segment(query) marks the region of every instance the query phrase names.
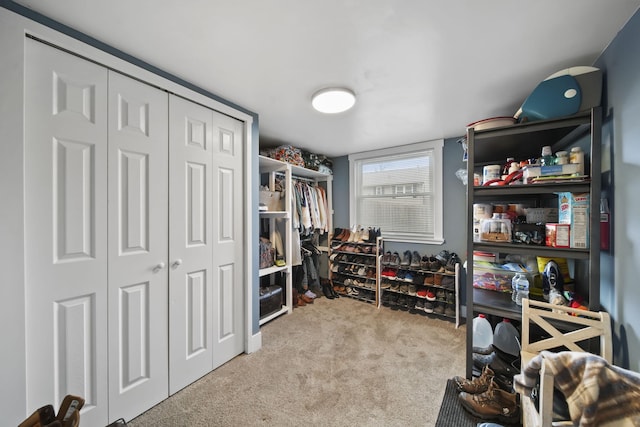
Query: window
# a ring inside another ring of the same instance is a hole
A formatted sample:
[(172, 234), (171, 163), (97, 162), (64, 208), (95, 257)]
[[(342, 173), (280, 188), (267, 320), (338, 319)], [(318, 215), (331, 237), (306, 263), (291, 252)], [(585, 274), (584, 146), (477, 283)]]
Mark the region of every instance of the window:
[(387, 149), (349, 155), (351, 207), (350, 213), (351, 223), (380, 228), (385, 239), (398, 241), (439, 244), (443, 243), (442, 226), (443, 207), (442, 186), (442, 159), (443, 139)]

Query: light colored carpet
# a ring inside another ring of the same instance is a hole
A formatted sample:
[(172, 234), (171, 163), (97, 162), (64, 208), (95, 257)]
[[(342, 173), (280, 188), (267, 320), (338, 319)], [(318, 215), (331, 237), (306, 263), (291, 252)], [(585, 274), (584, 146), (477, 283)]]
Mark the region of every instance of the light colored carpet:
[(365, 426), (434, 426), (448, 378), (464, 374), (465, 348), (465, 326), (456, 329), (453, 322), (386, 308), (376, 309), (373, 305), (343, 297), (335, 300), (320, 298), (313, 304), (295, 309), (291, 315), (281, 316), (262, 327), (263, 348), (256, 353), (240, 355), (130, 422), (130, 426)]

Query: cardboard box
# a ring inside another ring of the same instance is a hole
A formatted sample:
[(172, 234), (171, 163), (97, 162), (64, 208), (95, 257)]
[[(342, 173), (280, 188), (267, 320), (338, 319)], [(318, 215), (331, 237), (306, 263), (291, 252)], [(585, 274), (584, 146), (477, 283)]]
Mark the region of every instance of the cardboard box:
[(580, 193), (562, 192), (558, 194), (559, 210), (558, 223), (563, 224), (568, 224), (571, 226), (570, 235), (570, 248), (589, 249), (590, 198), (589, 193)]
[(545, 223), (546, 235), (546, 241), (545, 239), (546, 246), (552, 247), (563, 248), (570, 248), (571, 224)]

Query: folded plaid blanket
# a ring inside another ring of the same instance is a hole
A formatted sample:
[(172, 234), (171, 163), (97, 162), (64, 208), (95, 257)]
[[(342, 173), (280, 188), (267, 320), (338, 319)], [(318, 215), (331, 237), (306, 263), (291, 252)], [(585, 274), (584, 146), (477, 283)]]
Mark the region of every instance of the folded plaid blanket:
[(532, 359), (521, 373), (514, 377), (514, 388), (521, 393), (528, 396), (537, 381), (542, 364), (546, 362), (554, 375), (554, 384), (564, 395), (567, 401), (573, 424), (582, 427), (591, 427), (617, 420), (626, 420), (635, 426), (640, 426), (640, 374), (610, 364), (603, 358), (593, 354), (567, 351), (555, 353), (543, 351)]

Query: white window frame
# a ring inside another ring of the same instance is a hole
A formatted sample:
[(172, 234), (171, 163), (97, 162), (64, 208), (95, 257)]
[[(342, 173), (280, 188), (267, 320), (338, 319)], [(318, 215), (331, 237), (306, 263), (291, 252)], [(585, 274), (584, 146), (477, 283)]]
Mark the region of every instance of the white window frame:
[[(357, 153), (349, 155), (350, 197), (350, 224), (357, 225), (357, 193), (359, 186), (360, 178), (357, 173), (356, 162), (363, 160), (371, 160), (401, 154), (407, 154), (428, 151), (432, 151), (434, 168), (433, 175), (434, 210), (433, 214), (434, 220), (434, 230), (433, 238), (429, 238), (420, 232), (413, 236), (405, 234), (397, 235), (380, 230), (385, 240), (403, 242), (429, 244), (444, 244), (443, 231), (443, 154), (444, 139), (439, 139), (386, 149)], [(374, 224), (367, 224), (374, 227)]]

